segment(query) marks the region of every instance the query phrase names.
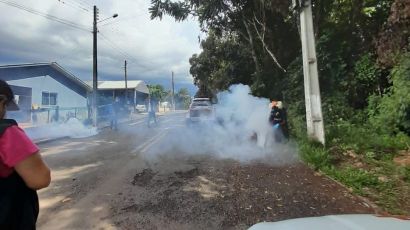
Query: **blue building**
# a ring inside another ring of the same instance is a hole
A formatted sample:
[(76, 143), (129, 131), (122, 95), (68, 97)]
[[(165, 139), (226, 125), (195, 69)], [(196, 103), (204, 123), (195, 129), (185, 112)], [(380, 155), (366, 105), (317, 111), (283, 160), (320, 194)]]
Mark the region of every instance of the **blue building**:
[(16, 95), (16, 99), (21, 111), (9, 113), (9, 116), (16, 119), (20, 122), (31, 122), (33, 118), (32, 112), (35, 112), (34, 119), (35, 121), (47, 123), (54, 120), (65, 119), (74, 116), (84, 119), (88, 117), (89, 107), (89, 96), (92, 92), (92, 88), (75, 76), (56, 63), (37, 63), (31, 64), (9, 65), (0, 66), (0, 79), (5, 80), (10, 85)]

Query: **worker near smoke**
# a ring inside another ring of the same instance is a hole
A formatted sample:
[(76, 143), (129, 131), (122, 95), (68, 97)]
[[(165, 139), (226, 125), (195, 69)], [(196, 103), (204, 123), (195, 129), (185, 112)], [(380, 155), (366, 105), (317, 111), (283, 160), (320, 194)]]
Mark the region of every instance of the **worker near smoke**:
[(283, 105), (283, 103), (282, 101), (278, 101), (277, 104), (277, 106), (281, 115), (282, 119), (281, 126), (281, 128), (283, 135), (284, 138), (287, 139), (289, 138), (289, 132), (287, 118), (287, 113), (286, 109)]
[(0, 205), (0, 229), (35, 229), (39, 210), (38, 196), (36, 191), (46, 187), (51, 183), (50, 170), (42, 159), (38, 148), (18, 125), (16, 121), (11, 119), (6, 119), (6, 111), (18, 110), (18, 107), (14, 101), (14, 95), (9, 85), (4, 81), (0, 80)]
[(112, 104), (111, 109), (111, 122), (110, 126), (112, 130), (118, 130), (118, 121), (119, 117), (120, 109), (121, 106), (120, 101), (118, 97), (117, 96)]
[(156, 107), (157, 103), (155, 99), (150, 97), (148, 100), (148, 127), (152, 126), (151, 125), (151, 121), (153, 121), (155, 125), (157, 125), (156, 112)]
[(278, 101), (272, 101), (271, 106), (271, 110), (269, 118), (269, 123), (272, 125), (274, 138), (276, 142), (281, 142), (285, 139), (284, 138), (283, 130), (286, 123), (285, 117), (283, 111), (283, 106), (282, 102)]

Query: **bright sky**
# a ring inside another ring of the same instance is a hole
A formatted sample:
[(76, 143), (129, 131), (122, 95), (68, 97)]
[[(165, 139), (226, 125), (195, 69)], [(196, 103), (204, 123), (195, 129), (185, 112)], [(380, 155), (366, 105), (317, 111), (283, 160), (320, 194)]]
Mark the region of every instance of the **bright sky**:
[[(98, 46), (98, 71), (100, 80), (123, 80), (124, 74), (124, 60), (128, 61), (128, 73), (129, 79), (145, 80), (149, 84), (159, 83), (169, 87), (171, 76), (171, 70), (175, 72), (176, 85), (180, 87), (188, 87), (192, 89), (192, 78), (189, 74), (189, 56), (200, 51), (197, 37), (201, 35), (198, 24), (194, 19), (181, 23), (175, 22), (172, 18), (166, 17), (161, 21), (157, 19), (151, 22), (148, 11), (150, 0), (8, 0), (0, 0), (0, 13), (2, 17), (2, 25), (0, 29), (0, 65), (43, 62), (57, 62), (66, 69), (85, 81), (92, 80), (92, 27), (93, 13), (92, 6), (96, 4), (100, 11), (100, 20), (110, 17), (116, 12), (119, 16), (99, 23)], [(27, 10), (38, 12), (74, 23), (82, 29), (75, 28), (45, 18), (21, 9), (22, 7)], [(4, 3), (8, 3), (18, 7), (13, 7)]]

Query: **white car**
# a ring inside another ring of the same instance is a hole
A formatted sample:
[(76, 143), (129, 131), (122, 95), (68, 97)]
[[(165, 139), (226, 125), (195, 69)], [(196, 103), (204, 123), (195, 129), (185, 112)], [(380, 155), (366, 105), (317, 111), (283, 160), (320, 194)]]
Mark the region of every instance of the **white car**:
[(188, 113), (186, 119), (188, 125), (193, 123), (205, 121), (214, 121), (215, 119), (215, 114), (214, 107), (212, 104), (211, 100), (208, 98), (194, 98), (191, 104), (190, 105)]
[(143, 104), (137, 104), (136, 106), (136, 110), (139, 112), (146, 112), (147, 110), (146, 111), (146, 106)]

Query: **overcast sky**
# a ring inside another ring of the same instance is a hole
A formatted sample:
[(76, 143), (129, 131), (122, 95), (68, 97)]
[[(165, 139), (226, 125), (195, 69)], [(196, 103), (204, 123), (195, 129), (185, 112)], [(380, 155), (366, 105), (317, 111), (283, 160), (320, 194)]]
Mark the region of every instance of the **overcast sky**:
[[(175, 71), (175, 80), (178, 87), (189, 87), (193, 90), (192, 78), (189, 74), (189, 64), (188, 60), (191, 55), (200, 51), (198, 40), (200, 33), (198, 24), (194, 19), (181, 23), (175, 22), (172, 18), (166, 17), (161, 21), (157, 19), (151, 22), (148, 11), (150, 0), (18, 0), (0, 0), (0, 12), (2, 16), (2, 25), (0, 29), (0, 65), (11, 64), (46, 62), (57, 62), (66, 69), (85, 81), (92, 80), (92, 24), (93, 14), (92, 5), (96, 5), (100, 10), (100, 21), (116, 13), (120, 15), (116, 18), (99, 23), (98, 48), (98, 68), (100, 80), (122, 80), (124, 76), (124, 59), (128, 60), (128, 73), (129, 79), (145, 80), (149, 84), (159, 83), (164, 85), (168, 88), (170, 84), (171, 71)], [(34, 10), (78, 24), (83, 30), (65, 25), (5, 4), (4, 2), (19, 5), (30, 11)]]

